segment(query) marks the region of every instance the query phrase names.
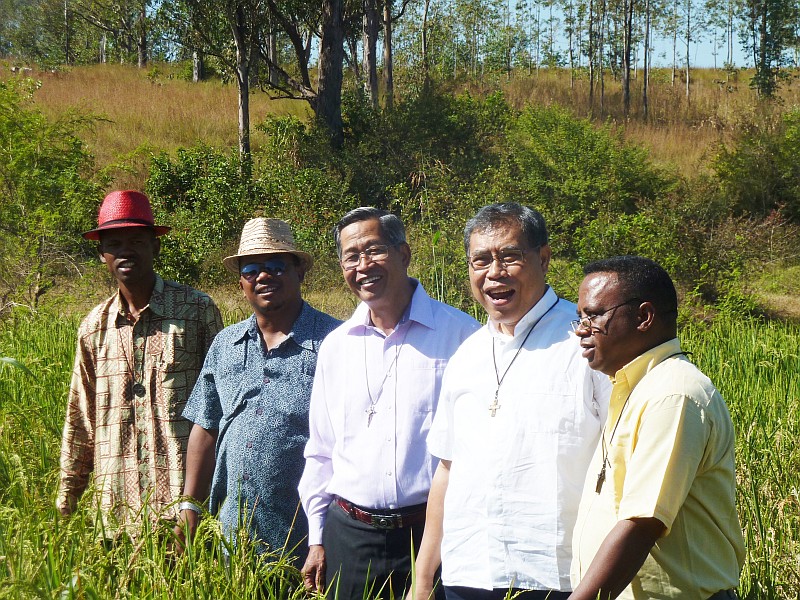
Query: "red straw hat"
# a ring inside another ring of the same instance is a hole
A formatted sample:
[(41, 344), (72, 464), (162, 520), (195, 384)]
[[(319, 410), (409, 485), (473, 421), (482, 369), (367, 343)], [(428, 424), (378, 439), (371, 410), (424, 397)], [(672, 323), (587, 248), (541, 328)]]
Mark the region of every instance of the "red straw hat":
[(163, 235), (169, 231), (171, 227), (155, 225), (152, 210), (147, 196), (140, 192), (129, 190), (122, 191), (113, 191), (106, 196), (100, 208), (98, 216), (98, 227), (82, 234), (85, 239), (98, 241), (100, 232), (104, 230), (131, 227), (151, 227), (158, 236)]

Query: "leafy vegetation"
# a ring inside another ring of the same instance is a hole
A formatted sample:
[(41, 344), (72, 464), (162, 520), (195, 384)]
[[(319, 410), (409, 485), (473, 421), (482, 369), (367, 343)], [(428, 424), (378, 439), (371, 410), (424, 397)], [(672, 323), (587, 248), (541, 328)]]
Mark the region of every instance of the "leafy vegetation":
[[(178, 558), (173, 555), (169, 530), (145, 531), (136, 543), (126, 538), (111, 545), (98, 540), (97, 513), (85, 502), (68, 522), (59, 516), (54, 505), (60, 435), (71, 368), (77, 318), (16, 317), (0, 324), (0, 355), (15, 356), (32, 374), (0, 364), (0, 581), (0, 598), (300, 598), (298, 571), (274, 553), (258, 558), (252, 546), (234, 547), (228, 564), (220, 554), (225, 543), (216, 521), (206, 517), (189, 552)], [(796, 344), (800, 331), (797, 325), (729, 317), (705, 325), (688, 319), (681, 333), (682, 342), (700, 368), (715, 381), (729, 405), (737, 432), (738, 509), (747, 544), (747, 556), (739, 592), (747, 600), (773, 600), (796, 597), (800, 592), (796, 558), (800, 552), (800, 476), (796, 467), (800, 454), (796, 441), (800, 435), (800, 358)]]

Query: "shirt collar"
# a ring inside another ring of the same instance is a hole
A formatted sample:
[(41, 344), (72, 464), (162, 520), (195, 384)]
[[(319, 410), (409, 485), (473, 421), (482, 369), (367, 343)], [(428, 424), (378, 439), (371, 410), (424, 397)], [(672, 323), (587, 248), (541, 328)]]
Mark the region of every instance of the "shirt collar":
[[(314, 350), (314, 327), (316, 319), (314, 312), (308, 303), (303, 301), (301, 311), (297, 318), (293, 324), (292, 329), (286, 337), (277, 347), (280, 347), (290, 339), (295, 343), (305, 349)], [(253, 314), (246, 320), (246, 326), (235, 340), (235, 342), (242, 341), (246, 336), (253, 340), (260, 340), (260, 333), (255, 314)]]
[(667, 358), (678, 353), (682, 352), (678, 338), (674, 338), (645, 352), (634, 359), (620, 369), (611, 380), (615, 386), (622, 385), (626, 385), (630, 391), (643, 379), (646, 374)]
[[(433, 307), (433, 301), (427, 293), (422, 285), (417, 279), (409, 278), (415, 287), (409, 304), (399, 322), (398, 326), (408, 321), (412, 321), (431, 329), (435, 329), (435, 321)], [(372, 327), (370, 319), (369, 308), (363, 301), (356, 308), (352, 316), (348, 321), (348, 332), (356, 334), (356, 330)]]
[[(158, 316), (163, 316), (165, 311), (164, 307), (165, 303), (164, 290), (165, 286), (164, 281), (156, 272), (155, 277), (155, 284), (148, 304), (141, 310), (143, 312), (148, 309)], [(116, 308), (118, 317), (127, 320), (128, 310), (125, 305), (120, 291), (117, 289), (116, 298)]]
[(558, 297), (552, 289), (548, 285), (545, 292), (538, 302), (521, 318), (515, 326), (513, 335), (508, 335), (499, 330), (497, 323), (489, 319), (488, 322), (488, 329), (493, 338), (506, 342), (511, 341), (527, 333), (529, 328), (537, 321), (558, 301)]

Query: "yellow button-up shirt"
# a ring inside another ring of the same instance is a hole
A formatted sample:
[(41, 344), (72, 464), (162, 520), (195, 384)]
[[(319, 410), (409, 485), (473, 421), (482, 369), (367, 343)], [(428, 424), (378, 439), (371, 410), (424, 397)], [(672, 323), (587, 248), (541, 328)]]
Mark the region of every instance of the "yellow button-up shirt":
[[(710, 380), (685, 357), (676, 338), (640, 355), (616, 373), (604, 435), (588, 472), (573, 542), (572, 582), (575, 587), (585, 574), (604, 539), (618, 521), (633, 518), (656, 518), (666, 526), (666, 532), (655, 544), (639, 572), (619, 598), (674, 598), (704, 600), (718, 591), (736, 587), (744, 557), (744, 544), (735, 506), (734, 430), (726, 404)], [(606, 452), (608, 459), (605, 482), (597, 494), (597, 479)]]

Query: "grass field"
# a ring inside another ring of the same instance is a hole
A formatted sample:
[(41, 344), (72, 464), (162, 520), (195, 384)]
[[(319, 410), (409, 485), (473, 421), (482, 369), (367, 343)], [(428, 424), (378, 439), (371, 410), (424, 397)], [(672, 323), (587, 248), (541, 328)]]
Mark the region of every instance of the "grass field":
[[(125, 542), (106, 548), (96, 540), (95, 513), (85, 505), (69, 522), (59, 518), (54, 507), (58, 465), (58, 449), (79, 316), (43, 314), (20, 316), (0, 323), (0, 356), (17, 358), (31, 373), (0, 362), (0, 598), (254, 598), (260, 596), (300, 597), (298, 571), (273, 555), (257, 561), (251, 547), (236, 549), (227, 568), (219, 553), (220, 534), (212, 518), (205, 521), (193, 550), (179, 558), (172, 557), (166, 536), (146, 535), (138, 545)], [(680, 334), (694, 361), (715, 381), (729, 404), (737, 431), (738, 509), (748, 548), (740, 591), (743, 599), (795, 599), (800, 597), (800, 431), (800, 325), (784, 323), (718, 319), (714, 324), (692, 324)], [(242, 315), (231, 306), (226, 322)]]

